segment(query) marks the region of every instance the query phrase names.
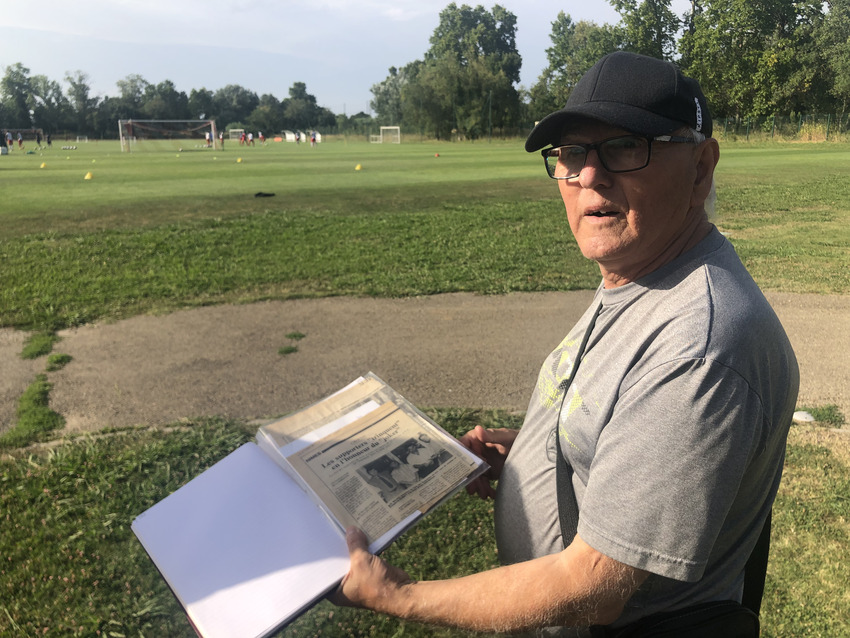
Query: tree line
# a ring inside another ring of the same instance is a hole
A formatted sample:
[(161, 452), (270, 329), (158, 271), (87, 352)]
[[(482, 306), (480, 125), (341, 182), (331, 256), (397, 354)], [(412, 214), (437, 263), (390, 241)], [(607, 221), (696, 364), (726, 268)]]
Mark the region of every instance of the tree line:
[(102, 138), (114, 138), (118, 135), (117, 123), (119, 119), (162, 119), (179, 120), (216, 119), (218, 127), (274, 132), (285, 130), (336, 130), (340, 128), (368, 133), (371, 116), (363, 113), (350, 117), (335, 114), (318, 104), (316, 97), (308, 93), (305, 82), (295, 82), (289, 90), (289, 96), (281, 100), (270, 94), (259, 95), (239, 85), (228, 85), (216, 91), (205, 89), (192, 89), (189, 94), (177, 90), (169, 79), (154, 85), (139, 75), (132, 74), (117, 82), (118, 95), (100, 98), (92, 96), (88, 76), (81, 71), (65, 75), (68, 91), (63, 91), (60, 84), (42, 75), (30, 75), (30, 71), (19, 62), (7, 67), (0, 83), (0, 127), (7, 129), (42, 129), (45, 133), (70, 132)]
[(498, 3), (491, 9), (451, 3), (442, 10), (423, 59), (390, 68), (387, 78), (372, 86), (371, 114), (338, 115), (319, 105), (303, 82), (295, 82), (284, 100), (269, 94), (259, 95), (236, 84), (213, 91), (193, 88), (187, 96), (167, 80), (153, 85), (137, 74), (118, 81), (116, 97), (92, 97), (87, 75), (80, 71), (66, 74), (67, 91), (57, 82), (31, 72), (19, 62), (6, 68), (0, 84), (0, 126), (7, 128), (37, 128), (106, 137), (115, 136), (117, 119), (216, 119), (219, 128), (242, 128), (275, 132), (288, 129), (367, 133), (378, 125), (398, 125), (403, 131), (441, 139), (521, 134), (544, 115), (562, 106), (578, 79), (604, 54), (623, 49), (673, 61), (702, 84), (715, 118), (759, 118), (817, 112), (844, 115), (850, 98), (850, 0), (692, 0), (688, 11), (680, 17), (671, 10), (671, 0), (608, 0), (621, 19), (615, 25), (575, 20), (562, 11), (551, 24), (546, 67), (531, 88), (519, 87), (522, 59), (516, 47), (517, 17)]
[(400, 125), (409, 132), (419, 130), (440, 138), (456, 132), (474, 138), (497, 131), (527, 131), (533, 122), (563, 106), (579, 78), (603, 55), (620, 49), (671, 60), (700, 82), (715, 118), (761, 118), (819, 112), (844, 115), (850, 98), (850, 0), (691, 0), (690, 9), (681, 17), (672, 12), (670, 0), (607, 0), (620, 16), (618, 24), (597, 24), (591, 21), (574, 21), (568, 13), (560, 12), (552, 24), (545, 68), (534, 85), (527, 89), (516, 89), (521, 60), (516, 47), (516, 16), (497, 4), (491, 10), (452, 3), (443, 10), (424, 57), (400, 68), (390, 67), (388, 78), (372, 87), (372, 107), (380, 123)]

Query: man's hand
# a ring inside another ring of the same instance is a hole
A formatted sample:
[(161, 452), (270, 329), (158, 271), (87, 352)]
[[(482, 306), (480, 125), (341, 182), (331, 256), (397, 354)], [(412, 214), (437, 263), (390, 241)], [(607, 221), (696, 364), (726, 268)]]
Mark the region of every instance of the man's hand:
[(505, 428), (493, 429), (486, 429), (479, 425), (459, 438), (459, 442), (472, 452), (485, 460), (490, 466), (489, 470), (466, 486), (467, 491), (471, 496), (476, 494), (483, 499), (495, 497), (495, 491), (490, 481), (498, 480), (507, 457), (514, 441), (519, 431)]
[(369, 552), (365, 535), (359, 529), (350, 528), (346, 535), (351, 561), (350, 570), (329, 600), (338, 605), (355, 606), (422, 623), (490, 633), (512, 633), (550, 625), (582, 627), (598, 624), (610, 624), (620, 616), (624, 605), (645, 579), (648, 573), (620, 563), (591, 548), (579, 536), (562, 552), (458, 578), (430, 581), (412, 581), (404, 571), (391, 566)]
[(360, 607), (397, 615), (399, 611), (398, 602), (403, 599), (403, 587), (412, 582), (407, 573), (400, 569), (390, 565), (380, 558), (370, 553), (368, 549), (368, 538), (359, 528), (352, 527), (345, 530), (351, 563), (349, 570), (335, 592), (329, 595), (328, 599), (337, 606)]

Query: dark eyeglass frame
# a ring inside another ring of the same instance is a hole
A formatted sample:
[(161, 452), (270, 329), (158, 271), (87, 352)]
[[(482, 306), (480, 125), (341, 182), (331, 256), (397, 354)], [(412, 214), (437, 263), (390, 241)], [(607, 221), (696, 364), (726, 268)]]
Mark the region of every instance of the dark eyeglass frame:
[[(645, 168), (649, 163), (651, 158), (652, 142), (690, 143), (695, 144), (700, 142), (690, 137), (666, 135), (652, 137), (637, 135), (619, 135), (595, 143), (562, 145), (546, 148), (541, 151), (547, 174), (550, 178), (558, 180), (574, 179), (579, 176), (586, 163), (588, 154), (592, 150), (596, 150), (601, 164), (606, 171), (612, 173), (623, 173), (636, 171)], [(647, 148), (646, 161), (640, 166), (632, 168), (615, 170), (609, 167), (603, 153), (599, 153), (599, 148), (607, 143), (617, 140), (629, 139), (631, 138), (647, 141)], [(547, 159), (552, 151), (566, 148), (581, 148), (584, 152), (584, 161), (576, 173), (563, 176), (557, 176), (550, 172), (550, 166)]]

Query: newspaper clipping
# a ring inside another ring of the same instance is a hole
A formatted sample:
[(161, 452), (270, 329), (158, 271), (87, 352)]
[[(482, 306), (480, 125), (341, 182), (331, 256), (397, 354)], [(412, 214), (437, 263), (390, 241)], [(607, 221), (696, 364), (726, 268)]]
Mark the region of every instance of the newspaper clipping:
[(387, 402), (351, 424), (342, 427), (291, 456), (287, 459), (333, 515), (342, 528), (352, 525), (360, 526), (372, 542), (417, 511), (423, 513), (463, 483), (481, 464), (440, 429), (433, 426), (417, 414), (412, 414), (392, 402)]

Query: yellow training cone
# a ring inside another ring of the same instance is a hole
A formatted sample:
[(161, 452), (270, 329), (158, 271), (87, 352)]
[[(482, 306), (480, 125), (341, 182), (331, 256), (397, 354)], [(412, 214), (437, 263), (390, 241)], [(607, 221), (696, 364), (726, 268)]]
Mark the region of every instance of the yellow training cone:
[(44, 168), (46, 167), (46, 163), (44, 162), (42, 162), (40, 166), (40, 168)]
[(241, 163), (242, 162), (242, 158), (241, 157), (236, 159), (237, 163)]
[(355, 167), (356, 172), (357, 171), (360, 171), (362, 169), (361, 164), (357, 164)]
[(90, 180), (94, 177), (93, 176), (91, 172), (87, 172), (84, 178), (86, 180)]

